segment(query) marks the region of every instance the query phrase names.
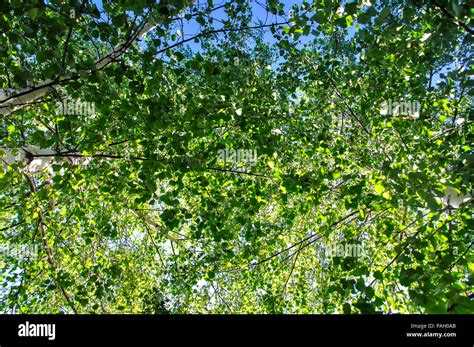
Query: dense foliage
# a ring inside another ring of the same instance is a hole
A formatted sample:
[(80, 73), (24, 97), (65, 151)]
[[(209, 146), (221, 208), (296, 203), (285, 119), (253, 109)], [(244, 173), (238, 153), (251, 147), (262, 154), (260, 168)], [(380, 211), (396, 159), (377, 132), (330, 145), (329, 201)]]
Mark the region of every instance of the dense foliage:
[(472, 201), (471, 196), (474, 161), (472, 144), (473, 10), (465, 0), (298, 1), (294, 5), (273, 0), (212, 2), (129, 0), (101, 1), (13, 0), (0, 2), (0, 142), (4, 171), (0, 170), (0, 244), (4, 246), (0, 266), (0, 311), (11, 313), (395, 313), (465, 313), (473, 311)]

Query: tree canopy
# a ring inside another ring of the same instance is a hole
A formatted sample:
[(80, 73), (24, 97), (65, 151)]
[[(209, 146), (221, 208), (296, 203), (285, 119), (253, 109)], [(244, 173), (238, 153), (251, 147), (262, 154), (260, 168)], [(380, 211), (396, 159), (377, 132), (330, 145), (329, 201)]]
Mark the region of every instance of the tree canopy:
[(473, 10), (467, 0), (296, 1), (292, 3), (269, 0), (254, 1), (126, 0), (104, 1), (14, 0), (0, 2), (0, 246), (0, 312), (22, 313), (473, 313), (472, 184), (474, 157), (472, 144)]

